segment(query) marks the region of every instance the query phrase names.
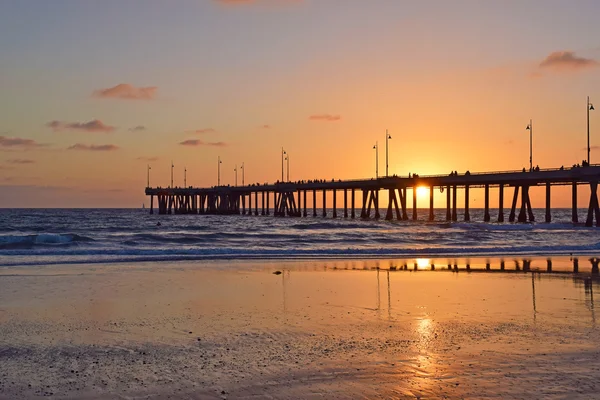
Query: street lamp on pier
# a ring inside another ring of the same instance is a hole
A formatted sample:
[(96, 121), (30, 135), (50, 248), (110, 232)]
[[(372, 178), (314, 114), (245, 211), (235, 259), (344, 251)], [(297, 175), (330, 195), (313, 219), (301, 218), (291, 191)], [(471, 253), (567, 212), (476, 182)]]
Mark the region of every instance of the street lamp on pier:
[(376, 159), (376, 179), (378, 179), (378, 143), (376, 140), (376, 144), (373, 147), (374, 151), (375, 149)]
[(281, 149), (281, 180), (283, 183), (284, 179), (284, 155), (287, 154), (283, 147)]
[(147, 165), (147, 186), (149, 189), (150, 185), (150, 172), (151, 168), (150, 165)]
[(244, 164), (243, 162), (241, 166), (242, 174), (242, 186), (245, 186), (244, 178), (245, 172)]
[(187, 169), (188, 168), (184, 167), (184, 188), (187, 188)]
[(173, 188), (174, 187), (173, 184), (173, 171), (174, 165), (172, 160), (171, 165), (171, 186), (169, 187)]
[(220, 167), (222, 163), (221, 158), (220, 160), (220, 156), (218, 156), (218, 185), (216, 186), (220, 186)]
[(388, 170), (388, 162), (389, 158), (388, 151), (388, 143), (389, 139), (392, 139), (391, 135), (388, 134), (388, 130), (386, 128), (386, 177), (390, 176), (389, 175)]
[(588, 166), (590, 163), (590, 118), (589, 111), (593, 111), (594, 110), (594, 106), (590, 103), (589, 96), (587, 98), (587, 108), (586, 106), (587, 112), (587, 160)]
[(287, 182), (291, 181), (290, 180), (289, 175), (289, 154), (287, 154), (285, 158), (285, 159), (287, 163)]
[(235, 185), (237, 188), (237, 164), (236, 164), (234, 169), (235, 175)]
[(532, 121), (530, 118), (530, 122), (526, 129), (527, 130), (529, 130), (530, 136), (530, 155), (529, 159), (530, 163), (530, 172), (533, 171), (532, 162)]

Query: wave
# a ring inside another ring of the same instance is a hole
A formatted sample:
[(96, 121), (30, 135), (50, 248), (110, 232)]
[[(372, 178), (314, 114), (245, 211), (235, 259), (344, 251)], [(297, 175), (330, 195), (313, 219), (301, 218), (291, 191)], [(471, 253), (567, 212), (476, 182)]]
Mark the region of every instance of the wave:
[(41, 233), (42, 234), (18, 235), (4, 235), (0, 236), (0, 249), (30, 248), (36, 245), (67, 245), (82, 242), (94, 242), (92, 238), (75, 234), (63, 234)]

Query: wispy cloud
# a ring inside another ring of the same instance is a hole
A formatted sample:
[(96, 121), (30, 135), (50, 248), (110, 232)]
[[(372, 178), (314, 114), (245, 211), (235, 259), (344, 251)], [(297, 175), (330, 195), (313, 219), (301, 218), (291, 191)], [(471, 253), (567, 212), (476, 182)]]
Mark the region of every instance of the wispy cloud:
[(55, 120), (47, 123), (46, 126), (52, 129), (56, 132), (59, 131), (70, 130), (74, 130), (90, 132), (98, 132), (107, 133), (115, 131), (116, 127), (108, 125), (97, 119), (91, 121), (82, 123), (76, 122), (66, 122)]
[(201, 134), (207, 134), (214, 133), (218, 132), (214, 129), (212, 128), (200, 128), (202, 129), (191, 130), (193, 131), (189, 131), (186, 133)]
[(588, 68), (599, 67), (599, 62), (593, 59), (576, 56), (573, 51), (556, 51), (548, 55), (539, 65), (540, 68), (567, 71), (576, 71)]
[(74, 150), (95, 151), (114, 151), (119, 149), (119, 147), (115, 145), (111, 144), (101, 145), (89, 145), (77, 143), (75, 145), (68, 147), (68, 150)]
[(340, 115), (322, 114), (318, 114), (316, 115), (312, 115), (307, 119), (314, 121), (321, 121), (332, 122), (341, 120), (341, 116)]
[(138, 132), (145, 131), (147, 127), (140, 125), (127, 129), (131, 132)]
[(264, 125), (263, 125), (259, 128), (264, 129), (271, 129), (271, 125), (266, 124)]
[(6, 161), (9, 163), (12, 164), (34, 164), (35, 162), (34, 160), (26, 159), (11, 159)]
[(159, 157), (138, 157), (137, 160), (141, 161), (150, 162), (154, 162), (159, 160)]
[(158, 87), (153, 86), (147, 87), (136, 87), (130, 84), (122, 83), (113, 87), (104, 89), (99, 89), (94, 91), (92, 96), (99, 98), (112, 98), (130, 100), (151, 100), (155, 97)]
[(224, 147), (228, 145), (224, 142), (205, 142), (201, 140), (194, 139), (191, 139), (180, 142), (179, 144), (185, 146), (207, 146), (220, 147)]
[(31, 148), (40, 147), (46, 145), (38, 143), (34, 140), (14, 137), (10, 137), (0, 136), (0, 147), (23, 148)]

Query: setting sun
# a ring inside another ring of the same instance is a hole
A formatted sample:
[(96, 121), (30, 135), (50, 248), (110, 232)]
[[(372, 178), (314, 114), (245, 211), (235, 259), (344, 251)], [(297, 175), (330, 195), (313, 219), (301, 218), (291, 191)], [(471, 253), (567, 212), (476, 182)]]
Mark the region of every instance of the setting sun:
[(417, 196), (419, 200), (424, 200), (428, 198), (429, 198), (429, 188), (423, 186), (419, 186), (416, 190), (417, 190)]

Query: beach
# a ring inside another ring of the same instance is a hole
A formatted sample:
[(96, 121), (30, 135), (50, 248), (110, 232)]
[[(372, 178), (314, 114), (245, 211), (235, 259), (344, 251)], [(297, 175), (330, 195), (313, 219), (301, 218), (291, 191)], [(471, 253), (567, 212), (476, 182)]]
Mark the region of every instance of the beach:
[[(593, 398), (599, 389), (600, 357), (594, 307), (594, 291), (598, 286), (587, 262), (581, 262), (580, 274), (571, 274), (572, 257), (553, 257), (553, 273), (548, 275), (546, 258), (530, 258), (529, 271), (515, 270), (519, 259), (506, 259), (506, 271), (499, 271), (500, 259), (471, 258), (457, 260), (458, 271), (447, 270), (448, 259), (414, 260), (292, 260), (200, 261), (5, 267), (0, 270), (0, 398), (244, 398), (248, 399), (343, 398)], [(493, 272), (485, 272), (488, 262)]]

